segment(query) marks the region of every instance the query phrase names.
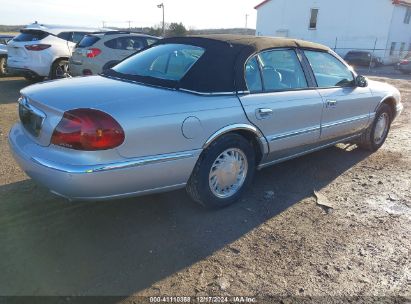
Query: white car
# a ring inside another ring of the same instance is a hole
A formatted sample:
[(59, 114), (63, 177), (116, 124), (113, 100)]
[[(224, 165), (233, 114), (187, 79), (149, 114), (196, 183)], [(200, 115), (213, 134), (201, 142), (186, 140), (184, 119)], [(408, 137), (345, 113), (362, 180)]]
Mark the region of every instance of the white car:
[(27, 26), (19, 32), (22, 32), (7, 44), (8, 53), (7, 68), (10, 73), (21, 75), (30, 80), (43, 80), (46, 76), (52, 79), (68, 77), (68, 61), (75, 47), (76, 43), (80, 41), (86, 33), (99, 32), (103, 30), (96, 28), (89, 28), (67, 27), (48, 25), (34, 23)]
[(69, 61), (70, 76), (86, 76), (98, 74), (109, 68), (111, 68), (125, 58), (158, 41), (159, 38), (145, 34), (129, 32), (130, 31), (107, 31), (103, 33), (86, 34), (83, 38), (77, 45)]

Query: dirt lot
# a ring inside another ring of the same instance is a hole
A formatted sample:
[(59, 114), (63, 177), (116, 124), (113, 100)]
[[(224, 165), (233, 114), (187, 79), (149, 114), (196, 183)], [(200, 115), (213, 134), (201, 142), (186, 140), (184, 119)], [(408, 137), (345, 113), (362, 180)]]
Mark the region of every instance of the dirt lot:
[[(402, 91), (405, 111), (393, 126), (387, 142), (377, 153), (371, 155), (348, 144), (330, 148), (298, 159), (289, 161), (258, 172), (252, 188), (242, 201), (231, 207), (217, 211), (205, 210), (191, 201), (184, 191), (106, 202), (70, 203), (51, 194), (45, 189), (31, 181), (18, 167), (11, 157), (7, 143), (8, 130), (17, 119), (16, 104), (19, 89), (29, 84), (20, 78), (2, 78), (0, 82), (0, 295), (117, 295), (126, 298), (131, 295), (247, 295), (270, 299), (298, 297), (315, 301), (350, 300), (390, 301), (399, 296), (411, 298), (411, 78), (391, 74), (389, 78), (372, 78), (395, 84)], [(326, 210), (317, 205), (313, 190), (325, 196), (334, 208)]]

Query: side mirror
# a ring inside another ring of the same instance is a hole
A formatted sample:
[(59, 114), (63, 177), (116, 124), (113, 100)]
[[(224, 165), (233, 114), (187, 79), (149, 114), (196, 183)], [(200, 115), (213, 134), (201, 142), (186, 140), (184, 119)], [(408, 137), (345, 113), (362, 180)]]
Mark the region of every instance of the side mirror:
[(355, 80), (355, 85), (358, 87), (367, 87), (368, 85), (368, 81), (366, 77), (361, 75), (358, 75)]

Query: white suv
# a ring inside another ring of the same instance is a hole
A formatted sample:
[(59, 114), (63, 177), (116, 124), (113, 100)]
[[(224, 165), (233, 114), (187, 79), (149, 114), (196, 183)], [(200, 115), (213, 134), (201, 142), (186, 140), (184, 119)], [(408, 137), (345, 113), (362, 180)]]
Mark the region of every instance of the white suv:
[(70, 72), (71, 76), (85, 76), (98, 74), (107, 69), (111, 68), (125, 58), (142, 49), (158, 41), (159, 38), (145, 34), (129, 32), (130, 31), (106, 31), (108, 32), (90, 34), (86, 35), (77, 45), (70, 60)]
[(46, 76), (52, 79), (59, 78), (68, 77), (68, 60), (71, 56), (77, 42), (81, 40), (85, 34), (99, 31), (100, 33), (102, 29), (94, 28), (86, 28), (68, 27), (45, 25), (34, 23), (25, 27), (20, 31), (21, 33), (8, 43), (7, 47), (8, 51), (7, 68), (10, 73), (21, 75), (30, 80), (43, 80)]

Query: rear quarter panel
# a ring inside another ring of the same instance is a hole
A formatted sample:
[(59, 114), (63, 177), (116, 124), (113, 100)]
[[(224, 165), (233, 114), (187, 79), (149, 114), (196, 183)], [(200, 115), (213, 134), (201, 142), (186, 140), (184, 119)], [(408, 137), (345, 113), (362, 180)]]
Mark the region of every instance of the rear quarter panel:
[[(161, 89), (144, 88), (145, 92), (136, 97), (120, 103), (103, 105), (102, 110), (112, 114), (124, 128), (126, 136), (124, 143), (118, 149), (119, 154), (126, 158), (163, 154), (197, 149), (201, 149), (209, 137), (217, 131), (226, 126), (238, 123), (249, 123), (236, 96), (198, 96), (193, 94)], [(154, 95), (148, 92), (152, 90), (160, 90), (161, 92)]]

